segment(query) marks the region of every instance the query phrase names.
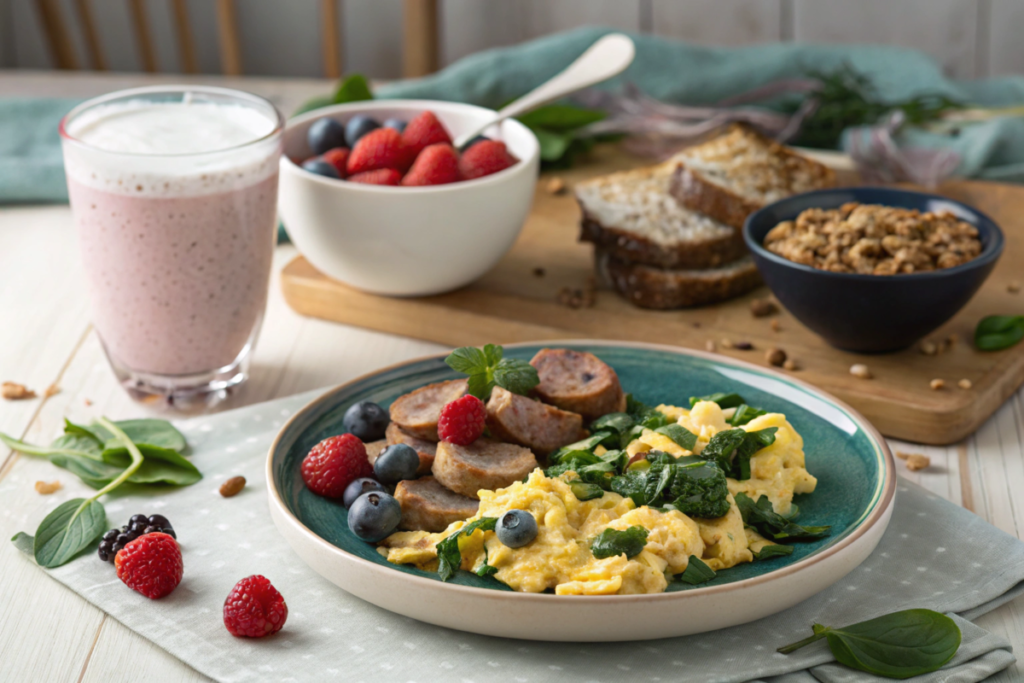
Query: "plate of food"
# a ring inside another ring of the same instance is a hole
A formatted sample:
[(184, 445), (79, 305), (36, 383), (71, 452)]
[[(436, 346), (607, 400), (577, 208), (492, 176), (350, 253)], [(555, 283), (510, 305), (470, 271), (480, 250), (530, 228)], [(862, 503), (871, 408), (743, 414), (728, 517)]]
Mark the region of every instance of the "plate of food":
[(629, 342), (568, 341), (552, 344), (470, 347), (385, 368), (330, 390), (295, 414), (280, 432), (269, 453), (267, 476), (272, 519), (299, 557), (321, 575), (352, 594), (388, 610), (432, 624), (493, 636), (558, 641), (628, 641), (687, 635), (749, 622), (788, 608), (831, 585), (858, 566), (875, 548), (890, 520), (896, 487), (892, 455), (880, 434), (851, 408), (797, 379), (755, 365), (680, 348)]

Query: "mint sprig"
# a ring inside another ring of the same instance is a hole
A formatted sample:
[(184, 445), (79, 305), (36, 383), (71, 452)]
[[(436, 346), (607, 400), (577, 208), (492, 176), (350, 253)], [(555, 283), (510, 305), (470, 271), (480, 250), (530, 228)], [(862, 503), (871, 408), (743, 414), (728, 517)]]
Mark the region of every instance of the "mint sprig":
[(499, 386), (513, 393), (526, 395), (540, 382), (536, 369), (523, 359), (503, 358), (503, 349), (500, 345), (488, 344), (481, 349), (474, 347), (462, 347), (454, 350), (445, 361), (453, 370), (468, 375), (468, 392), (486, 402), (494, 387)]

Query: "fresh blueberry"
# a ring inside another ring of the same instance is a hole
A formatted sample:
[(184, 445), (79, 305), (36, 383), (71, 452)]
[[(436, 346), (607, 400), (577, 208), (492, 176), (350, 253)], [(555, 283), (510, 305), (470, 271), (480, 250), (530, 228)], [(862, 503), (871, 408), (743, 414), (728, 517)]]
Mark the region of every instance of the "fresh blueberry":
[(308, 145), (314, 155), (318, 155), (336, 147), (345, 146), (345, 126), (331, 118), (321, 118), (312, 124), (307, 132), (307, 139)]
[(378, 480), (385, 484), (396, 484), (400, 481), (415, 478), (420, 464), (418, 452), (409, 445), (400, 443), (387, 446), (382, 450), (374, 463), (374, 472)]
[(373, 491), (362, 495), (353, 502), (348, 513), (348, 524), (351, 531), (362, 540), (370, 542), (377, 542), (388, 536), (396, 530), (401, 519), (401, 507), (397, 500), (387, 493)]
[(351, 406), (346, 412), (343, 418), (343, 428), (364, 442), (376, 441), (384, 438), (386, 428), (390, 422), (389, 412), (371, 401), (362, 401)]
[(301, 164), (303, 169), (312, 173), (331, 178), (339, 179), (340, 175), (334, 165), (320, 158), (313, 158), (305, 161)]
[(480, 142), (491, 139), (481, 135), (478, 135), (467, 142), (461, 149), (462, 152), (464, 152), (474, 145)]
[(495, 529), (498, 540), (508, 547), (513, 548), (523, 547), (534, 540), (538, 532), (537, 522), (531, 513), (521, 510), (513, 509), (501, 516), (496, 524)]
[(169, 528), (172, 526), (168, 519), (162, 515), (158, 514), (153, 514), (148, 519), (149, 524), (153, 526), (165, 528)]
[(360, 478), (351, 482), (346, 488), (343, 495), (343, 503), (346, 508), (350, 508), (356, 499), (365, 493), (376, 491), (386, 493), (387, 489), (384, 485), (372, 478)]
[(395, 118), (388, 118), (383, 124), (383, 128), (392, 128), (400, 133), (404, 132), (408, 122)]
[[(353, 148), (359, 139), (368, 133), (380, 127), (379, 123), (371, 117), (363, 115), (355, 115), (346, 122), (344, 130), (345, 142), (350, 149)], [(345, 143), (340, 143), (335, 147)]]

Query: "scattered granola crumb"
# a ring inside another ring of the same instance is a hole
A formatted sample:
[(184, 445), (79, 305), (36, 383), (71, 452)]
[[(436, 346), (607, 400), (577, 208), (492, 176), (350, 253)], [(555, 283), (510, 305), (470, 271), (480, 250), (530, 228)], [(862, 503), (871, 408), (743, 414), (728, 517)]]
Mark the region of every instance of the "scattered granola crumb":
[(933, 342), (929, 341), (925, 341), (920, 344), (920, 352), (925, 355), (929, 356), (933, 356), (938, 353), (938, 349), (937, 345)]
[(872, 379), (873, 375), (867, 365), (858, 363), (851, 366), (850, 369), (850, 374), (862, 379)]
[(564, 193), (566, 189), (566, 184), (561, 177), (555, 176), (548, 181), (546, 185), (546, 190), (551, 194), (558, 195)]
[(714, 340), (706, 340), (705, 347), (706, 351), (711, 352), (717, 352), (717, 346)]
[(1021, 283), (1015, 280), (1010, 282), (1007, 286), (1007, 292), (1015, 294), (1021, 292)]
[(910, 454), (905, 454), (906, 468), (910, 471), (916, 471), (924, 469), (930, 466), (930, 457), (917, 453), (912, 453)]
[(955, 347), (959, 340), (958, 335), (954, 334), (950, 334), (946, 340), (946, 344), (947, 348), (951, 348)]
[(765, 317), (777, 312), (777, 307), (771, 299), (766, 298), (762, 299), (755, 299), (750, 302), (750, 309), (753, 316), (758, 318)]
[(904, 459), (904, 460), (908, 458), (910, 454), (906, 452), (902, 451), (896, 451), (895, 453), (896, 457), (900, 459)]
[(958, 381), (958, 385), (961, 389), (968, 390), (972, 388), (972, 384), (971, 380), (965, 378)]
[(770, 323), (771, 329), (775, 332), (781, 332), (781, 327), (779, 322), (777, 318), (773, 318)]
[(36, 481), (35, 484), (35, 489), (39, 494), (46, 495), (54, 493), (62, 488), (62, 484), (57, 479), (52, 482)]
[(93, 401), (87, 398), (86, 397), (83, 401), (84, 405), (88, 407), (93, 405)]
[(942, 379), (933, 379), (930, 383), (930, 388), (933, 390), (942, 390), (945, 386), (945, 381)]
[(785, 351), (779, 348), (772, 348), (767, 351), (765, 356), (766, 360), (771, 366), (782, 367), (788, 358)]
[(795, 360), (787, 358), (783, 364), (783, 369), (790, 371), (796, 371), (800, 369), (799, 364)]
[(541, 267), (535, 267), (532, 272), (535, 277), (543, 277), (547, 274), (545, 268)]
[(11, 400), (22, 400), (34, 398), (37, 394), (23, 385), (15, 382), (5, 381), (0, 386), (0, 394), (4, 399)]
[(588, 287), (580, 288), (563, 287), (559, 292), (556, 298), (556, 303), (573, 309), (588, 308), (593, 306), (595, 302), (595, 296), (594, 287), (588, 281)]
[(751, 342), (747, 341), (738, 341), (733, 344), (734, 348), (738, 350), (753, 350), (754, 346)]
[(700, 321), (694, 321), (691, 323), (693, 328), (701, 328), (702, 324)]
[(219, 492), (223, 497), (228, 498), (236, 495), (246, 486), (246, 479), (241, 476), (235, 476), (224, 482), (219, 489)]
[(727, 338), (722, 338), (719, 343), (723, 349), (730, 349), (734, 348), (734, 344), (731, 340)]

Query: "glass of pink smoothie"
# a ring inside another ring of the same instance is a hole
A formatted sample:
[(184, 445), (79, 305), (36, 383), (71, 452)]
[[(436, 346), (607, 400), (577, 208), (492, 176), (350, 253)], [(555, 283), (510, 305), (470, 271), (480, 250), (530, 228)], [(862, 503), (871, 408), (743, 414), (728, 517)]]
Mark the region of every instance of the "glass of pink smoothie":
[(161, 398), (172, 404), (217, 400), (246, 379), (249, 361), (264, 315), (277, 225), (276, 202), (283, 119), (271, 102), (247, 93), (215, 87), (171, 86), (125, 90), (89, 101), (72, 110), (60, 124), (68, 188), (91, 298), (94, 324), (117, 378), (137, 399)]

